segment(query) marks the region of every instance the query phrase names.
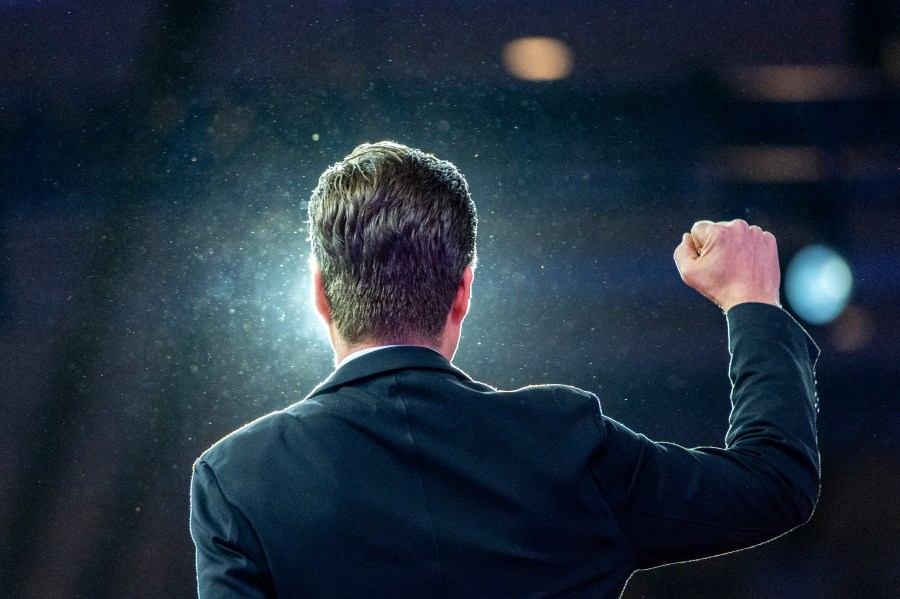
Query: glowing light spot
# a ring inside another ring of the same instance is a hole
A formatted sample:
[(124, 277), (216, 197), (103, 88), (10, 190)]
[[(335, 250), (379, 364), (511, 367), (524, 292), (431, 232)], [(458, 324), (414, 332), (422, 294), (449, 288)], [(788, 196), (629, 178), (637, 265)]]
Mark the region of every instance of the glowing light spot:
[(320, 135), (317, 133), (313, 133), (311, 137), (312, 140), (317, 142), (318, 141), (320, 140)]
[(742, 181), (761, 183), (785, 183), (818, 181), (826, 178), (826, 162), (824, 154), (819, 148), (810, 146), (738, 146), (724, 149), (721, 153), (720, 162), (727, 177)]
[(837, 65), (774, 65), (743, 67), (733, 70), (729, 78), (733, 88), (738, 96), (750, 101), (793, 102), (811, 102), (830, 101), (867, 96), (877, 92), (878, 83), (872, 74), (857, 67)]
[(832, 341), (833, 345), (837, 350), (845, 352), (855, 352), (865, 347), (873, 340), (875, 329), (872, 315), (866, 310), (860, 307), (849, 305), (835, 321), (831, 323)]
[(851, 294), (853, 281), (852, 271), (846, 261), (835, 250), (819, 245), (811, 245), (798, 252), (791, 261), (786, 272), (785, 283), (785, 292), (789, 303), (800, 318), (812, 324), (825, 324), (838, 317), (846, 306)]
[(548, 81), (562, 79), (568, 76), (572, 70), (573, 62), (572, 53), (568, 45), (557, 39), (546, 37), (527, 37), (514, 40), (506, 44), (503, 50), (503, 62), (508, 72), (517, 78), (532, 81)]
[(307, 268), (302, 269), (292, 284), (293, 288), (289, 298), (292, 309), (300, 321), (296, 323), (299, 327), (299, 331), (307, 339), (322, 343), (324, 347), (330, 347), (330, 340), (327, 326), (314, 307), (315, 301), (312, 282), (309, 271), (316, 262), (311, 254), (307, 261)]

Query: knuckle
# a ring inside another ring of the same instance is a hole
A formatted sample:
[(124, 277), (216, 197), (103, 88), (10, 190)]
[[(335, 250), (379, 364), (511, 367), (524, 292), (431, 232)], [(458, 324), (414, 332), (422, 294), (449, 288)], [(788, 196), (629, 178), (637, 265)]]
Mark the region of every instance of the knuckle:
[(690, 231), (693, 235), (702, 229), (707, 227), (711, 224), (710, 221), (702, 220), (700, 221), (696, 221), (692, 226)]

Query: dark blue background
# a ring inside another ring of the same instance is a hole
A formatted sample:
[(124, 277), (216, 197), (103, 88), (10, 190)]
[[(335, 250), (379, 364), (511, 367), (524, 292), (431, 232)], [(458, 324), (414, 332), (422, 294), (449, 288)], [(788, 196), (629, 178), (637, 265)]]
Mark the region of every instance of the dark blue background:
[[(472, 308), (455, 362), (473, 376), (505, 389), (538, 382), (567, 382), (598, 393), (608, 414), (654, 438), (690, 445), (722, 443), (728, 413), (725, 325), (721, 312), (681, 284), (670, 255), (693, 220), (744, 218), (776, 233), (784, 264), (807, 243), (826, 243), (846, 256), (856, 276), (851, 306), (835, 323), (809, 329), (824, 351), (819, 366), (824, 489), (818, 512), (808, 526), (761, 549), (636, 575), (624, 597), (891, 597), (900, 583), (900, 458), (894, 438), (900, 429), (897, 401), (900, 159), (900, 17), (895, 2), (543, 2), (162, 1), (0, 2), (0, 446), (0, 595), (15, 597), (181, 597), (193, 594), (193, 549), (186, 529), (191, 461), (212, 442), (248, 420), (302, 398), (332, 367), (325, 335), (307, 306), (305, 203), (320, 172), (362, 142), (391, 138), (453, 160), (466, 175), (479, 210), (479, 259)], [(748, 100), (741, 69), (775, 65), (845, 66), (863, 82), (842, 96), (807, 103)], [(821, 177), (794, 183), (747, 182), (721, 166), (726, 147), (810, 146), (824, 158)], [(522, 35), (550, 35), (571, 46), (575, 66), (570, 78), (545, 84), (514, 80), (502, 66), (502, 45)]]

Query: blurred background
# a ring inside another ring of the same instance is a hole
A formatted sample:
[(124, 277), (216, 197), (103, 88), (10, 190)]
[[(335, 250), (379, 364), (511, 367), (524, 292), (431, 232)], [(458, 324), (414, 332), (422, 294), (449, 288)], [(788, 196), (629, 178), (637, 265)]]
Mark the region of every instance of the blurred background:
[(634, 575), (625, 598), (792, 598), (895, 597), (900, 581), (900, 416), (898, 408), (900, 287), (900, 4), (892, 0), (626, 1), (304, 0), (291, 3), (256, 0), (132, 1), (0, 0), (0, 580), (0, 596), (16, 598), (191, 597), (195, 592), (187, 503), (192, 462), (208, 445), (249, 420), (302, 399), (333, 367), (324, 331), (308, 307), (306, 202), (319, 174), (361, 142), (393, 139), (452, 160), (466, 174), (479, 211), (479, 260), (471, 312), (455, 362), (474, 377), (504, 389), (540, 382), (570, 383), (599, 394), (606, 414), (655, 439), (688, 445), (722, 444), (729, 409), (725, 320), (719, 310), (682, 285), (670, 255), (694, 220), (743, 218), (774, 232), (779, 241), (786, 304), (824, 350), (818, 364), (824, 492), (810, 524), (761, 548)]

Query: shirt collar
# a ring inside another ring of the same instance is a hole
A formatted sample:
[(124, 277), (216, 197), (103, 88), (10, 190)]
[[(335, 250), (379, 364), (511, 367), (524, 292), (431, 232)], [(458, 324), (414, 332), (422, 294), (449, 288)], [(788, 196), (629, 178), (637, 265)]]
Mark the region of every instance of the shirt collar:
[[(351, 360), (343, 359), (340, 367), (336, 368), (328, 378), (317, 386), (307, 397), (308, 398), (324, 393), (353, 381), (374, 376), (379, 376), (388, 372), (409, 369), (445, 370), (463, 380), (472, 380), (469, 376), (454, 366), (442, 355), (433, 349), (421, 346), (400, 345), (391, 347), (381, 346), (377, 347), (378, 351), (360, 352)], [(355, 359), (362, 355), (364, 359)], [(369, 355), (363, 356), (363, 352)], [(373, 350), (377, 348), (366, 348)]]
[(357, 358), (372, 352), (392, 347), (396, 347), (399, 345), (381, 345), (379, 346), (369, 347), (351, 353), (346, 356), (337, 364), (336, 369), (341, 367), (351, 361)]

